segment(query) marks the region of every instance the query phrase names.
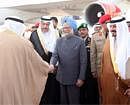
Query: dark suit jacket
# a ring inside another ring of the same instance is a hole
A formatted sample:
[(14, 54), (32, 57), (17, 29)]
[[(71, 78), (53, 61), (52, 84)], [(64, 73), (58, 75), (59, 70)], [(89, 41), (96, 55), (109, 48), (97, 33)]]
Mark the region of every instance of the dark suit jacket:
[(76, 83), (77, 79), (85, 80), (85, 75), (87, 63), (87, 53), (85, 48), (85, 44), (83, 40), (80, 38), (74, 35), (72, 35), (68, 36), (62, 37), (57, 40), (56, 47), (53, 55), (52, 56), (50, 63), (54, 65), (56, 65), (57, 61), (59, 62), (57, 74), (57, 79), (61, 84), (68, 85), (72, 85)]

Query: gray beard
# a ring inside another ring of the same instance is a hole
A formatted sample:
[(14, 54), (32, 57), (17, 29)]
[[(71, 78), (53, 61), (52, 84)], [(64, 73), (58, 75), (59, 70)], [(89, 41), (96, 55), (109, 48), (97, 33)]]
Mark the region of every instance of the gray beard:
[(72, 31), (68, 33), (62, 33), (62, 37), (73, 35), (75, 33)]

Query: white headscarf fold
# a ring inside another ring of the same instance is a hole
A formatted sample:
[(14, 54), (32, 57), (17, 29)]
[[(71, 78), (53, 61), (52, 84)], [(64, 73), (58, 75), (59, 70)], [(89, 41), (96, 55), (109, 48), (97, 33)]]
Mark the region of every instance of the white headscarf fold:
[[(117, 64), (119, 71), (119, 73), (122, 79), (126, 79), (126, 63), (128, 59), (130, 56), (130, 37), (128, 33), (128, 27), (125, 20), (120, 22), (114, 23), (115, 25), (116, 23), (116, 30), (117, 34), (116, 39), (116, 54), (114, 51), (115, 42), (113, 41), (115, 40), (114, 37), (113, 38), (111, 32), (109, 32), (110, 46), (110, 51), (111, 49), (115, 56), (115, 63)], [(110, 24), (112, 23), (108, 23), (108, 28), (110, 31)]]
[[(56, 43), (57, 36), (55, 32), (55, 29), (54, 29), (52, 21), (48, 21), (50, 22), (49, 29), (49, 31), (44, 33), (41, 31), (41, 23), (39, 26), (38, 30), (37, 30), (39, 34), (39, 36), (42, 42), (42, 44), (44, 47), (45, 49), (46, 47), (47, 51), (54, 52), (54, 50)], [(46, 18), (46, 17), (45, 16), (45, 18)], [(45, 21), (46, 21), (46, 20), (45, 19)]]
[[(6, 28), (16, 33), (17, 35), (22, 36), (23, 36), (24, 31), (25, 33), (26, 26), (24, 24), (13, 20), (7, 19), (6, 21), (5, 19), (4, 25), (0, 28)], [(15, 16), (8, 16), (11, 18), (20, 19), (21, 20), (19, 17)]]

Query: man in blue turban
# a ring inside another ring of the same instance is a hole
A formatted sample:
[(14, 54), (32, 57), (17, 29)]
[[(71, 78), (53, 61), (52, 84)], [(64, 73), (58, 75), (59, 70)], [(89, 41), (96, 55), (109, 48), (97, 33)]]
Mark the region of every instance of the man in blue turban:
[(80, 92), (80, 88), (83, 84), (85, 79), (85, 75), (87, 62), (87, 53), (85, 48), (85, 44), (83, 40), (79, 37), (74, 34), (73, 30), (76, 29), (76, 25), (74, 20), (73, 19), (69, 17), (65, 17), (62, 22), (63, 24), (63, 34), (64, 36), (58, 39), (56, 45), (54, 52), (52, 55), (50, 62), (50, 67), (53, 71), (54, 69), (54, 67), (57, 63), (58, 61), (58, 68), (56, 78), (59, 81), (60, 85), (61, 104), (69, 105), (74, 104), (78, 105), (79, 104)]
[(77, 28), (77, 22), (70, 16), (66, 16), (62, 18), (61, 21), (62, 27), (64, 23), (70, 24), (69, 25), (73, 30), (74, 34), (78, 35), (76, 34), (78, 33)]

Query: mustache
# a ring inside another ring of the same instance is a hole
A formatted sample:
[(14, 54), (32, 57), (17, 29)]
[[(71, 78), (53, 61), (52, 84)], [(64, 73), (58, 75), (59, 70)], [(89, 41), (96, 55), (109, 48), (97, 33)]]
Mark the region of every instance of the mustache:
[(81, 33), (83, 35), (86, 33)]
[(41, 27), (41, 29), (50, 29), (46, 27), (45, 27)]
[(112, 30), (109, 32), (116, 32), (116, 30)]

